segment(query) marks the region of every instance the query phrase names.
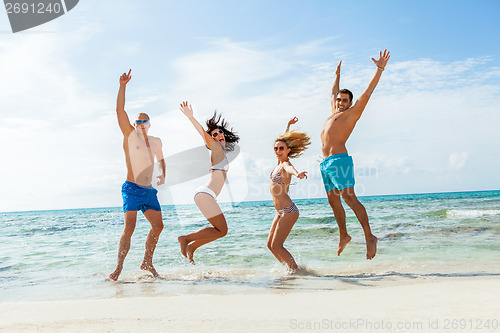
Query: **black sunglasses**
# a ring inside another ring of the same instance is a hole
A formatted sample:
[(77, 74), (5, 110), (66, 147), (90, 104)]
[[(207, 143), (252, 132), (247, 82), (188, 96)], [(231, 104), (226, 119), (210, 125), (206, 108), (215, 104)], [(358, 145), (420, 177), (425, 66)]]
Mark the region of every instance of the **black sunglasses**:
[(215, 138), (220, 134), (224, 134), (224, 132), (220, 129), (217, 131), (212, 133), (212, 137)]
[(277, 150), (282, 151), (286, 148), (283, 146), (278, 146), (280, 147), (275, 146), (274, 149), (275, 151), (279, 151)]

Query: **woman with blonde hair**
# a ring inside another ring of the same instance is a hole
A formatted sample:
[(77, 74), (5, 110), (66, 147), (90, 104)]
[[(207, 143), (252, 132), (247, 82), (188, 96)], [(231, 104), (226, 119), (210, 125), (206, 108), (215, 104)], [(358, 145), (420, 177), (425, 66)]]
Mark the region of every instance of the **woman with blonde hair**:
[(209, 181), (206, 185), (201, 187), (195, 192), (194, 199), (195, 203), (204, 216), (212, 226), (203, 228), (187, 235), (178, 237), (182, 254), (194, 265), (193, 254), (196, 249), (205, 244), (213, 241), (226, 235), (228, 230), (225, 218), (216, 200), (224, 185), (226, 178), (226, 174), (229, 168), (229, 162), (226, 156), (226, 151), (232, 151), (239, 138), (228, 126), (225, 120), (215, 113), (213, 117), (206, 122), (207, 130), (194, 118), (191, 105), (188, 106), (188, 102), (183, 102), (180, 109), (186, 115), (203, 139), (207, 147), (211, 152), (211, 160), (210, 177)]
[(285, 133), (279, 136), (275, 139), (274, 150), (278, 162), (270, 176), (271, 181), (270, 188), (274, 206), (277, 211), (271, 226), (267, 244), (268, 248), (281, 263), (286, 265), (291, 272), (295, 272), (299, 268), (292, 255), (285, 249), (283, 245), (299, 216), (299, 210), (289, 197), (288, 192), (292, 174), (300, 179), (307, 178), (306, 171), (298, 172), (290, 162), (289, 159), (298, 157), (305, 151), (310, 143), (310, 137), (305, 133), (294, 131), (296, 130), (289, 131), (290, 125), (297, 122), (299, 118), (293, 117), (288, 123)]

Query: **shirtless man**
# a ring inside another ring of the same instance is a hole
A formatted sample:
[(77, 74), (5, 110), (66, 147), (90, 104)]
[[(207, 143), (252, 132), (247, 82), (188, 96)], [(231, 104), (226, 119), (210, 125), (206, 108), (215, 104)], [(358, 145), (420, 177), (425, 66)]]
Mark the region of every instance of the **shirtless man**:
[(378, 60), (372, 59), (377, 68), (375, 74), (366, 89), (360, 96), (354, 105), (352, 105), (352, 94), (348, 89), (339, 89), (341, 61), (337, 66), (336, 75), (331, 94), (332, 113), (325, 122), (321, 133), (322, 149), (324, 159), (320, 166), (324, 184), (329, 203), (332, 208), (339, 230), (339, 238), (338, 254), (339, 256), (351, 239), (347, 232), (346, 225), (346, 215), (340, 199), (341, 196), (346, 203), (354, 212), (364, 231), (367, 249), (367, 259), (371, 260), (376, 255), (377, 245), (377, 238), (372, 234), (365, 208), (358, 200), (354, 192), (354, 167), (352, 159), (347, 153), (345, 144), (362, 114), (379, 80), (390, 57), (389, 51), (383, 50)]
[(165, 163), (162, 151), (162, 143), (159, 138), (146, 135), (151, 125), (149, 115), (143, 113), (139, 113), (133, 127), (130, 123), (129, 118), (124, 108), (125, 104), (125, 95), (126, 85), (131, 80), (130, 69), (128, 74), (124, 73), (119, 79), (120, 85), (117, 100), (117, 116), (119, 125), (124, 137), (123, 144), (127, 169), (127, 178), (122, 187), (124, 218), (124, 230), (120, 239), (117, 264), (115, 271), (108, 276), (116, 282), (122, 270), (125, 258), (130, 248), (131, 238), (136, 225), (137, 211), (141, 210), (146, 218), (152, 225), (146, 240), (146, 249), (143, 262), (139, 268), (151, 272), (155, 277), (159, 276), (152, 263), (153, 254), (160, 234), (163, 228), (161, 208), (157, 198), (157, 190), (151, 186), (154, 167), (154, 157), (158, 161), (161, 171), (157, 185), (162, 185), (165, 181)]

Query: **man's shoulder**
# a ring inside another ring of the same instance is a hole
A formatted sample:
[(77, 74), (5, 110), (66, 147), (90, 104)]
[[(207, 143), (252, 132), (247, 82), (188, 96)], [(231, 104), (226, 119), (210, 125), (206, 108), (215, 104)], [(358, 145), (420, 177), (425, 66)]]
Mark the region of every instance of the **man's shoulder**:
[(152, 136), (148, 136), (149, 141), (154, 145), (155, 145), (155, 147), (161, 148), (163, 145), (161, 139), (158, 137)]
[(149, 135), (148, 134), (148, 139), (151, 141), (161, 142), (161, 139), (158, 137), (153, 136)]

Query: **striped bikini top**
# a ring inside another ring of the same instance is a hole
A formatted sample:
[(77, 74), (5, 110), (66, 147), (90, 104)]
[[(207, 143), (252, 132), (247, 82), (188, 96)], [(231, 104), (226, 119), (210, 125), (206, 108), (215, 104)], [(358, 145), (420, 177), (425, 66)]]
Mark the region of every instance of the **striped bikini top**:
[(274, 168), (270, 175), (270, 177), (271, 181), (275, 184), (286, 184), (284, 183), (283, 183), (280, 172), (283, 167), (281, 163), (280, 165)]
[(283, 168), (283, 164), (279, 164), (281, 165), (275, 167), (271, 173), (270, 176), (271, 181), (275, 184), (294, 185), (298, 184), (296, 183), (298, 182), (288, 184), (284, 183), (281, 177), (281, 175), (280, 173)]

